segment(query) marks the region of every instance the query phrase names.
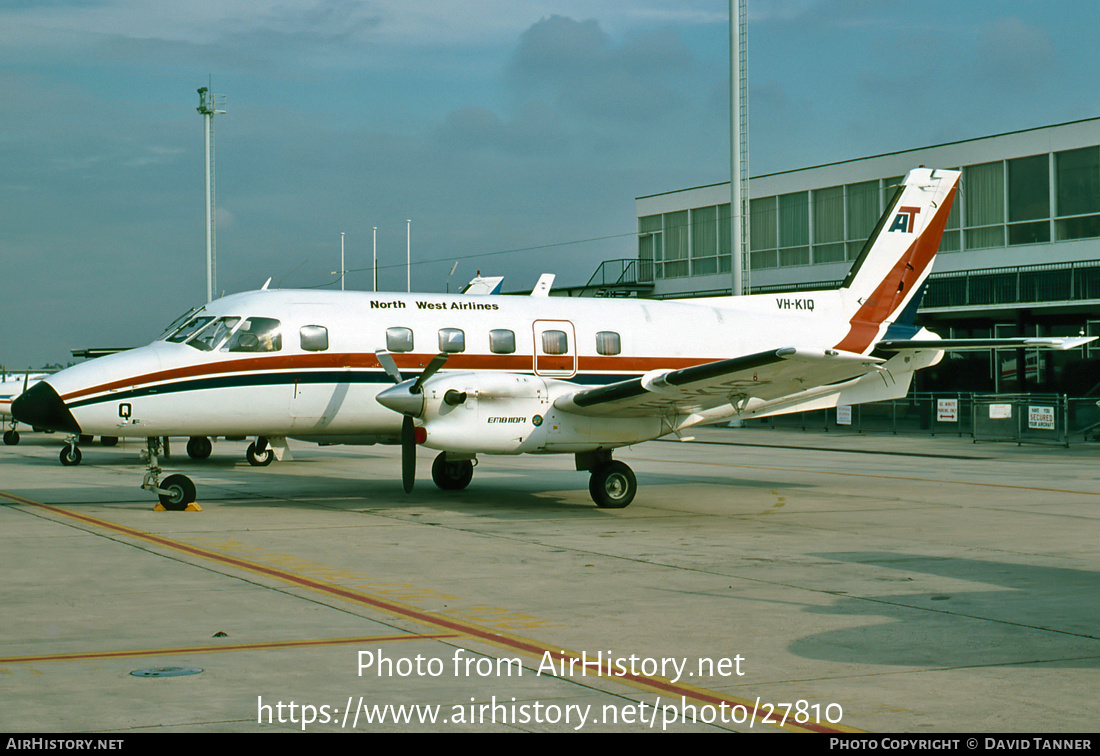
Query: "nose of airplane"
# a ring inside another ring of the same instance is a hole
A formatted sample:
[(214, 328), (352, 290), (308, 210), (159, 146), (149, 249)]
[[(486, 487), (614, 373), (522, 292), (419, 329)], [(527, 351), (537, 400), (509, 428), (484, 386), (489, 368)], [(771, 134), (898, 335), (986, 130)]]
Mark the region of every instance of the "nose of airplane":
[(35, 427), (56, 431), (78, 434), (82, 431), (79, 425), (54, 388), (44, 380), (31, 387), (13, 401), (11, 411), (14, 418), (20, 422)]

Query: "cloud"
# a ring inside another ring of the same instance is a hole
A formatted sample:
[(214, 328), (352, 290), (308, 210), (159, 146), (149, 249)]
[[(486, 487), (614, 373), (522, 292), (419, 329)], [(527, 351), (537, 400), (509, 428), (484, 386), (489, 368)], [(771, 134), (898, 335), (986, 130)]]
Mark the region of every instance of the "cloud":
[(977, 56), (981, 72), (995, 85), (1016, 89), (1022, 87), (1035, 87), (1054, 69), (1058, 56), (1055, 44), (1046, 30), (1037, 26), (1027, 24), (1017, 16), (992, 20), (981, 29), (977, 45)]
[(616, 45), (595, 19), (578, 21), (562, 16), (551, 16), (536, 23), (524, 32), (509, 67), (509, 76), (515, 91), (523, 97), (548, 97), (567, 113), (588, 118), (640, 121), (651, 121), (684, 106), (685, 90), (675, 85), (690, 80), (694, 60), (677, 33), (669, 28), (651, 31)]
[(465, 151), (489, 149), (517, 155), (540, 155), (558, 153), (568, 146), (569, 136), (555, 111), (542, 103), (525, 103), (513, 119), (506, 121), (483, 106), (467, 106), (449, 113), (444, 122), (436, 131), (436, 139), (445, 150)]

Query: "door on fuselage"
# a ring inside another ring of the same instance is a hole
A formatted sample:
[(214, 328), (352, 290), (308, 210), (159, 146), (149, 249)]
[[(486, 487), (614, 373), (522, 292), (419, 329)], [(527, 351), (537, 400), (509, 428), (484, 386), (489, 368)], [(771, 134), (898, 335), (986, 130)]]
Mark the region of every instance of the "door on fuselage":
[(560, 378), (569, 378), (577, 373), (577, 355), (575, 330), (571, 321), (561, 320), (538, 320), (533, 323), (534, 341), (534, 372), (541, 376)]

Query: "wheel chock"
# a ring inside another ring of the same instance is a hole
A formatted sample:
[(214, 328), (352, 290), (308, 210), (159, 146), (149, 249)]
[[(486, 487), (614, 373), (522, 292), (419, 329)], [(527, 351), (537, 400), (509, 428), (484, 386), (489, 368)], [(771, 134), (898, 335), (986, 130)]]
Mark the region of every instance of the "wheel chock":
[[(196, 502), (191, 502), (181, 511), (190, 512), (199, 512), (203, 511), (202, 507)], [(170, 511), (166, 509), (158, 502), (153, 509), (153, 511)]]

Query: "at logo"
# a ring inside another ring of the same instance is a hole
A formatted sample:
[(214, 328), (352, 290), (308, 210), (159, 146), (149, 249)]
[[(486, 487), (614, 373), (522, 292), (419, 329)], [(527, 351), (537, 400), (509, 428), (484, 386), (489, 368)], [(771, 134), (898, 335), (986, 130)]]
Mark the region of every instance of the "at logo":
[(888, 231), (891, 232), (898, 231), (908, 233), (912, 233), (916, 216), (920, 211), (920, 207), (906, 206), (901, 206), (898, 213)]

